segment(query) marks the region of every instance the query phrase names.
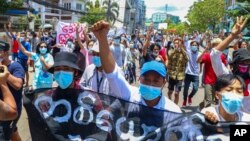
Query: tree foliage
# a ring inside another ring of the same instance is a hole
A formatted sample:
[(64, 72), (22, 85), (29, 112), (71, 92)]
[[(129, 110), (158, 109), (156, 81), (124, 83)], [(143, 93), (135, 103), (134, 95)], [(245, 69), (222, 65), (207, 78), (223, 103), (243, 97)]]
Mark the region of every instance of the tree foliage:
[(86, 14), (79, 19), (79, 22), (86, 22), (91, 25), (92, 25), (98, 21), (106, 19), (105, 18), (105, 12), (104, 8), (100, 7), (99, 1), (97, 0), (95, 2), (95, 4), (94, 4), (90, 1), (86, 3), (86, 7), (85, 8), (87, 12), (87, 14)]
[(119, 15), (119, 7), (118, 3), (110, 0), (107, 0), (103, 1), (103, 8), (105, 9), (106, 13), (106, 20), (111, 23), (114, 24), (117, 19), (117, 18)]
[(189, 28), (187, 23), (185, 22), (178, 23), (176, 24), (172, 22), (168, 22), (168, 27), (167, 31), (176, 31), (176, 33), (180, 35), (184, 34), (184, 32), (186, 32), (188, 28)]
[(21, 8), (23, 5), (23, 0), (16, 0), (11, 2), (7, 2), (7, 0), (1, 0), (0, 5), (0, 14), (4, 14), (5, 12), (6, 11), (10, 9), (17, 8)]
[(190, 7), (187, 16), (188, 21), (191, 23), (190, 28), (190, 30), (194, 30), (205, 31), (210, 25), (213, 29), (214, 31), (216, 24), (220, 23), (225, 13), (225, 5), (224, 0), (202, 0), (204, 1), (196, 2)]
[[(235, 8), (228, 9), (227, 12), (228, 16), (235, 20), (236, 17), (239, 16), (243, 16), (248, 17), (249, 20), (250, 16), (250, 0), (238, 0), (236, 1), (240, 3), (238, 3), (233, 7)], [(247, 27), (249, 27), (250, 26), (250, 22), (248, 22), (246, 26)]]

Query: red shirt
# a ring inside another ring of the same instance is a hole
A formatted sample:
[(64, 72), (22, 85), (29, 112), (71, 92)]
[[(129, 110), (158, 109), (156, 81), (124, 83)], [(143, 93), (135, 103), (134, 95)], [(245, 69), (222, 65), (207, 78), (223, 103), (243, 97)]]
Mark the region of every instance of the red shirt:
[(159, 52), (159, 55), (161, 55), (165, 63), (166, 59), (167, 61), (166, 54), (166, 50), (163, 46), (162, 48)]
[[(211, 85), (215, 84), (215, 83), (217, 79), (216, 75), (213, 69), (210, 56), (210, 52), (208, 52), (204, 54), (202, 58), (202, 63), (204, 63), (204, 84), (213, 84)], [(226, 65), (226, 58), (222, 53), (221, 58), (222, 62)]]
[(250, 92), (250, 78), (245, 81), (246, 87), (246, 89), (244, 91), (244, 96), (249, 96)]
[(18, 44), (17, 39), (16, 41), (14, 38), (13, 43), (12, 53), (18, 53)]

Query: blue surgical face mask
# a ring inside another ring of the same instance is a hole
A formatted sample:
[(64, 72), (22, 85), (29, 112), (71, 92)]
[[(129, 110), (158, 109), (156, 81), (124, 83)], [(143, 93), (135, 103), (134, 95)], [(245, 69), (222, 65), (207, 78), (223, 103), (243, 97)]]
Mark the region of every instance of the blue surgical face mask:
[(230, 114), (234, 114), (238, 111), (239, 111), (242, 105), (243, 97), (243, 96), (237, 94), (232, 92), (225, 92), (221, 94), (222, 96), (221, 104), (225, 111)]
[(227, 49), (223, 50), (223, 53), (227, 56), (229, 51), (230, 50)]
[(54, 77), (60, 88), (65, 89), (67, 88), (72, 84), (73, 80), (73, 72), (63, 71), (55, 71), (54, 73)]
[(23, 42), (25, 38), (23, 37), (21, 37), (19, 38), (20, 42)]
[(98, 56), (93, 56), (92, 59), (93, 64), (97, 67), (101, 67), (102, 66), (100, 57)]
[(114, 42), (114, 44), (119, 45), (120, 43), (120, 39), (115, 39)]
[(160, 42), (156, 42), (156, 44), (157, 44), (161, 47), (162, 47), (162, 43)]
[(143, 99), (147, 100), (151, 100), (155, 99), (161, 95), (161, 87), (147, 86), (149, 85), (140, 84), (139, 89), (140, 92), (142, 97), (143, 97)]
[(68, 46), (72, 46), (73, 44), (73, 42), (69, 41), (67, 43)]
[(126, 42), (126, 37), (121, 37), (121, 40), (125, 40)]
[(47, 50), (47, 48), (39, 48), (40, 53), (42, 54), (46, 54)]
[(191, 46), (191, 51), (196, 52), (197, 52), (198, 48), (197, 46)]

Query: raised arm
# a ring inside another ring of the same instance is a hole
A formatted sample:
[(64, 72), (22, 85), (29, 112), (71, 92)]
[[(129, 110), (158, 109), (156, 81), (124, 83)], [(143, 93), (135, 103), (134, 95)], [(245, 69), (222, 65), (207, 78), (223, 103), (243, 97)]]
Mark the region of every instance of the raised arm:
[(93, 25), (93, 27), (92, 30), (97, 39), (98, 39), (100, 47), (100, 55), (102, 66), (105, 72), (108, 73), (112, 73), (114, 71), (115, 67), (115, 61), (111, 51), (110, 50), (109, 45), (107, 39), (107, 35), (110, 28), (110, 26), (108, 22), (102, 21), (100, 21)]
[(142, 48), (143, 54), (143, 56), (146, 56), (148, 48), (150, 45), (151, 36), (153, 33), (153, 27), (151, 24), (147, 32), (145, 43), (143, 45), (143, 50)]
[(202, 63), (202, 59), (205, 53), (208, 52), (209, 48), (210, 48), (210, 44), (207, 45), (207, 46), (201, 54), (202, 55), (198, 56), (197, 61), (197, 63)]
[(17, 109), (15, 101), (13, 96), (8, 87), (7, 82), (6, 83), (9, 74), (8, 70), (6, 66), (0, 65), (0, 68), (3, 69), (4, 72), (2, 73), (0, 73), (0, 89), (2, 93), (2, 99), (0, 99), (0, 120), (5, 121), (16, 119), (17, 115)]
[[(79, 31), (79, 26), (80, 28), (79, 22), (76, 27), (76, 40), (78, 43), (81, 49), (85, 48), (84, 47), (84, 46), (81, 41), (79, 34), (80, 34)], [(86, 38), (85, 35), (84, 38)], [(83, 30), (83, 32), (84, 32), (84, 31)]]
[(15, 36), (12, 31), (11, 24), (11, 22), (9, 22), (8, 27), (9, 32), (12, 38), (15, 37)]
[(32, 53), (28, 51), (25, 49), (20, 41), (20, 39), (21, 38), (17, 37), (17, 40), (19, 48), (22, 52), (24, 54), (29, 57), (31, 57)]
[(4, 29), (8, 38), (11, 39), (12, 39), (11, 35), (9, 34), (9, 30), (7, 28), (5, 23), (4, 25)]
[(215, 49), (219, 51), (222, 51), (227, 48), (227, 47), (241, 32), (245, 26), (245, 23), (246, 25), (248, 19), (247, 18), (243, 18), (243, 16), (239, 17), (237, 17), (237, 20), (232, 30), (231, 34), (218, 45)]

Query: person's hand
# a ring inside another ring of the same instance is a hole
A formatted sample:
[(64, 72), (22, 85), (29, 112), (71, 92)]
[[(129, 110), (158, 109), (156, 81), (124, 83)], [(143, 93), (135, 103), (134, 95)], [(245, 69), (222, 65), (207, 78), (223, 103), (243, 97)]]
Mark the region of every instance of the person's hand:
[(91, 31), (93, 32), (95, 36), (98, 40), (103, 39), (107, 39), (107, 35), (109, 31), (110, 27), (110, 24), (108, 22), (101, 20), (103, 21), (100, 21), (94, 24), (92, 28), (91, 26)]
[(40, 60), (41, 62), (45, 62), (45, 60), (43, 56), (40, 56)]
[(241, 33), (241, 32), (245, 26), (245, 25), (247, 22), (248, 18), (244, 18), (242, 15), (241, 17), (237, 17), (236, 23), (235, 24), (233, 28), (232, 29), (231, 35), (232, 34), (236, 36)]
[(0, 85), (6, 83), (9, 75), (9, 72), (6, 66), (4, 65), (0, 65)]
[(210, 46), (207, 45), (204, 50), (204, 52), (208, 52), (210, 50)]
[(214, 124), (218, 123), (218, 120), (214, 113), (207, 111), (205, 113), (205, 119), (209, 122)]

